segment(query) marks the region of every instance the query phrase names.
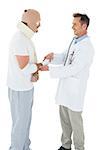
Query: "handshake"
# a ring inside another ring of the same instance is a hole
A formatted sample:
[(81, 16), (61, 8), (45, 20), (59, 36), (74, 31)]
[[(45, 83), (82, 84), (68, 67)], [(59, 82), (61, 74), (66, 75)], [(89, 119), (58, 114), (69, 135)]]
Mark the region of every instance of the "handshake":
[(42, 63), (38, 63), (36, 64), (38, 69), (37, 72), (33, 73), (31, 77), (31, 82), (37, 82), (39, 79), (39, 71), (49, 71), (49, 69), (48, 64), (52, 61), (54, 57), (54, 53), (51, 53), (47, 54), (44, 58)]

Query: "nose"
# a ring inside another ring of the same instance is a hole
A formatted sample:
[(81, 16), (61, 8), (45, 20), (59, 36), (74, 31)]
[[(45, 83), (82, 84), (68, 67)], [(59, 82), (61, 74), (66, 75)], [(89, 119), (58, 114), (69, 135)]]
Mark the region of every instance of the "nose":
[(74, 26), (72, 26), (73, 31), (74, 30)]
[(74, 28), (74, 24), (72, 24), (72, 30)]

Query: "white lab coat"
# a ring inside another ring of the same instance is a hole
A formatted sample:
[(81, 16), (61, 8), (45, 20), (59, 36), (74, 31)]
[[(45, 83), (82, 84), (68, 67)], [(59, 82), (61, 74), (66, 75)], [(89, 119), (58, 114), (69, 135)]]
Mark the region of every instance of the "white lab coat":
[(70, 50), (67, 61), (65, 66), (63, 65), (65, 60), (66, 54), (65, 52), (61, 54), (55, 54), (53, 59), (52, 64), (56, 64), (52, 66), (49, 66), (50, 74), (51, 77), (55, 78), (59, 78), (59, 82), (57, 90), (56, 98), (56, 102), (58, 105), (62, 105), (74, 111), (81, 111), (83, 110), (84, 98), (86, 89), (87, 81), (89, 74), (89, 69), (93, 59), (94, 51), (93, 47), (89, 38), (90, 37), (87, 37), (85, 38), (76, 44), (72, 44), (70, 48)]

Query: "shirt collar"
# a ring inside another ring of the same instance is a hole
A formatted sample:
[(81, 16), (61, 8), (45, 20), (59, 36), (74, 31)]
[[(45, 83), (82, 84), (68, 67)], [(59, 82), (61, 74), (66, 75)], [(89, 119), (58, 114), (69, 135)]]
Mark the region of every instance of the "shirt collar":
[(82, 40), (88, 37), (88, 35), (86, 34), (80, 37), (74, 37), (75, 41), (75, 45), (76, 44)]

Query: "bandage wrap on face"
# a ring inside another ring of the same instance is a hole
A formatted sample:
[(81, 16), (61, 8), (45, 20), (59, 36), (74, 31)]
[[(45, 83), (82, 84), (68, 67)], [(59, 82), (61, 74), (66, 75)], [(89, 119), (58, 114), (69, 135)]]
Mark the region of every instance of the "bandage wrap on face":
[(25, 10), (22, 16), (22, 22), (26, 23), (29, 28), (34, 31), (36, 29), (37, 25), (38, 22), (39, 24), (40, 19), (40, 15), (38, 11), (31, 9), (27, 9), (29, 10)]

